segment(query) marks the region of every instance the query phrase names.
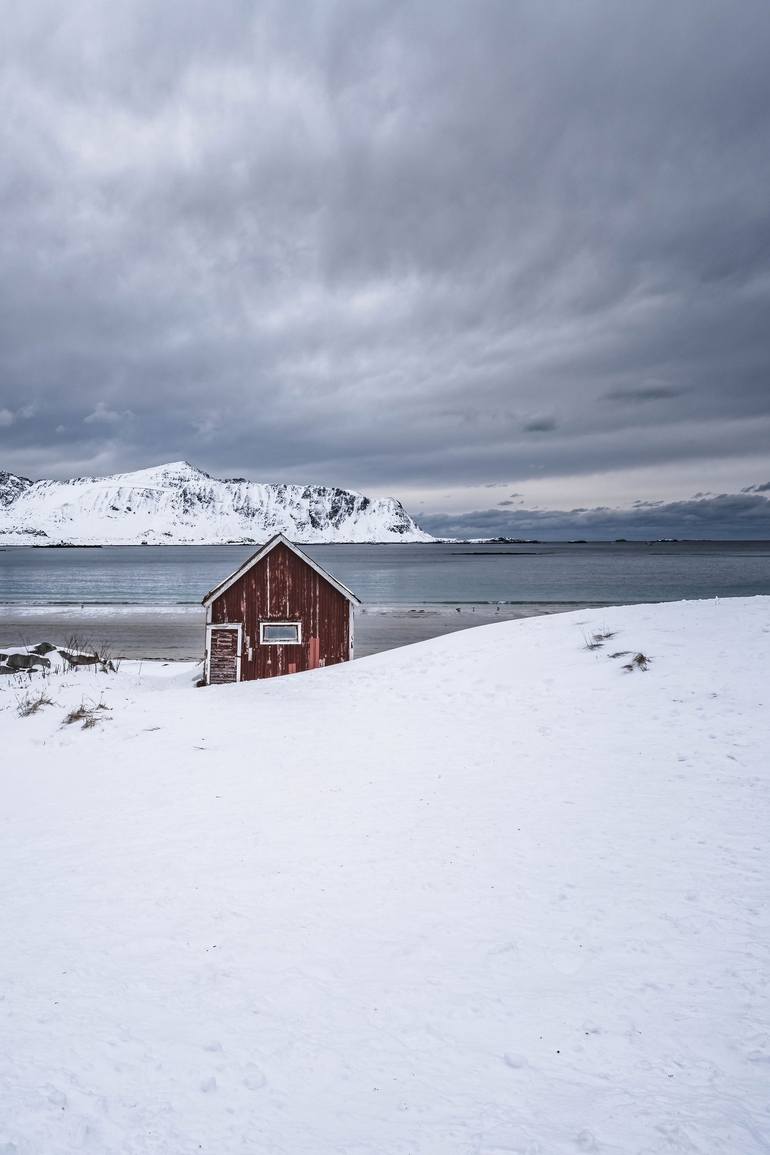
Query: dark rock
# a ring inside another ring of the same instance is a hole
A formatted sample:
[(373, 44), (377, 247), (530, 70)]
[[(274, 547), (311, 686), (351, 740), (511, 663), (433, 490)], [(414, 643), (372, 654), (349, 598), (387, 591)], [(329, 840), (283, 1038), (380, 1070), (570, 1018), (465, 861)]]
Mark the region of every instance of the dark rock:
[(17, 653), (8, 655), (6, 659), (6, 665), (13, 670), (25, 670), (40, 667), (46, 668), (50, 667), (50, 660), (43, 656), (34, 653), (24, 654)]
[(101, 662), (97, 654), (88, 654), (74, 653), (63, 649), (59, 651), (64, 658), (73, 666), (80, 666), (95, 665)]

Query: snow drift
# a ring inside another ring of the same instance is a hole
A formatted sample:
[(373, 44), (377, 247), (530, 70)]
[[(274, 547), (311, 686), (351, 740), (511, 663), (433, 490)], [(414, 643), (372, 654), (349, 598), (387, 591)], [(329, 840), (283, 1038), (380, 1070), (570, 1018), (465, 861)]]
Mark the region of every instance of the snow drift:
[[(246, 1153), (408, 1155), (599, 1152), (758, 1155), (767, 1151), (770, 1058), (767, 834), (770, 824), (769, 598), (595, 610), (483, 627), (326, 670), (260, 683), (194, 690), (194, 668), (124, 663), (115, 676), (82, 672), (46, 679), (51, 705), (20, 718), (8, 678), (0, 686), (3, 804), (0, 876), (3, 946), (0, 956), (0, 1151), (14, 1155)], [(84, 700), (108, 706), (88, 731), (62, 722)], [(630, 661), (637, 652), (650, 658), (646, 672)]]
[(420, 529), (398, 501), (391, 499), (372, 499), (355, 492), (332, 487), (256, 483), (241, 479), (219, 480), (185, 462), (175, 462), (144, 470), (100, 478), (79, 478), (63, 482), (30, 480), (0, 472), (0, 540), (15, 544), (71, 543), (76, 544), (214, 544), (228, 542), (263, 542), (279, 531), (298, 543), (343, 542), (430, 542), (434, 538)]

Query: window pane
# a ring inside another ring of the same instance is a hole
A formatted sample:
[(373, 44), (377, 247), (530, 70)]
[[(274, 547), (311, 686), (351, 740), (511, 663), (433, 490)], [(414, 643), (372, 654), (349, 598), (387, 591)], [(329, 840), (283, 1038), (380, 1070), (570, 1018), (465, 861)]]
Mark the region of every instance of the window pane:
[(268, 642), (298, 642), (299, 638), (299, 630), (297, 624), (266, 624), (263, 625), (263, 641)]

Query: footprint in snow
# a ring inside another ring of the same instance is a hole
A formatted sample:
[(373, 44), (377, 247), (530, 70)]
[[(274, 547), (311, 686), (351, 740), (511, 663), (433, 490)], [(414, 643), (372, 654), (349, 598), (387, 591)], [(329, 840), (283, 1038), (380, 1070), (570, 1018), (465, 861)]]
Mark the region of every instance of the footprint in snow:
[(593, 1134), (589, 1130), (584, 1129), (577, 1135), (575, 1140), (576, 1146), (579, 1151), (592, 1153), (599, 1152), (600, 1148)]

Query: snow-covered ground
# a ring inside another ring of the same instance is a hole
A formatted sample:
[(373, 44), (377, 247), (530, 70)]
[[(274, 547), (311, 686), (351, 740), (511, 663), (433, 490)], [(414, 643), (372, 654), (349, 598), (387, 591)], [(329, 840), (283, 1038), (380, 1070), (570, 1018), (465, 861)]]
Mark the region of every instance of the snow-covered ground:
[[(605, 609), (487, 626), (335, 668), (264, 683), (196, 690), (193, 667), (123, 664), (116, 675), (56, 674), (41, 683), (55, 704), (18, 717), (19, 689), (6, 677), (0, 686), (3, 794), (0, 872), (0, 1153), (6, 1155), (69, 1155), (73, 1152), (174, 1155), (462, 1155), (701, 1152), (753, 1155), (770, 1150), (770, 689), (770, 598)], [(93, 729), (61, 723), (84, 698), (108, 706)], [(639, 651), (652, 659), (646, 672), (621, 668)], [(612, 630), (616, 635), (590, 651), (585, 640)]]

